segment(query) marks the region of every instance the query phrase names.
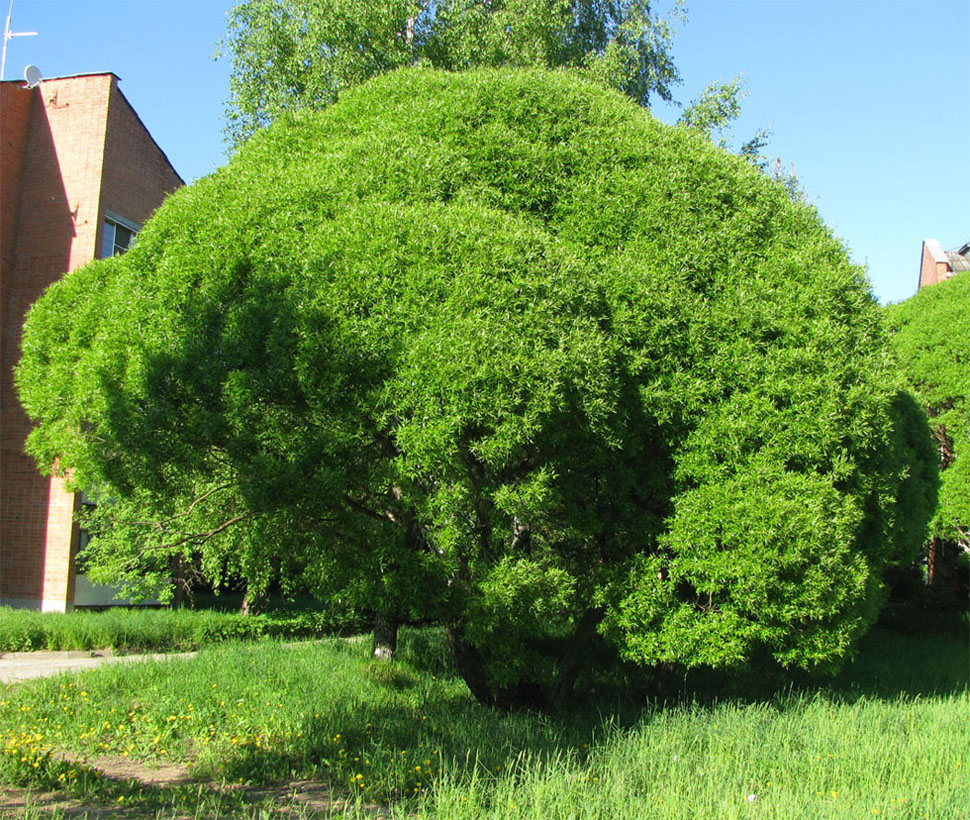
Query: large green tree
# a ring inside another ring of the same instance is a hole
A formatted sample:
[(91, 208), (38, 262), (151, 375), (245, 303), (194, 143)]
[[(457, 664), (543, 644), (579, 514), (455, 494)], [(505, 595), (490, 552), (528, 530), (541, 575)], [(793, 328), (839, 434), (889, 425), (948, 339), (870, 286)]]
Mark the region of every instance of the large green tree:
[(233, 8), (222, 50), (233, 61), (225, 128), (231, 143), (238, 144), (283, 113), (305, 108), (319, 109), (334, 102), (343, 91), (380, 74), (405, 66), (424, 65), (452, 71), (480, 67), (572, 67), (621, 90), (643, 106), (654, 96), (669, 101), (679, 77), (671, 56), (672, 20), (681, 18), (680, 3), (674, 2), (667, 17), (656, 16), (649, 0), (354, 0), (244, 0)]
[(367, 82), (320, 112), (290, 115), (251, 139), (222, 170), (172, 195), (126, 255), (90, 264), (51, 288), (29, 315), (17, 380), (24, 404), (37, 423), (28, 445), (40, 464), (67, 471), (125, 512), (126, 543), (111, 548), (130, 569), (186, 548), (254, 575), (272, 561), (354, 586), (388, 612), (435, 618), (445, 626), (457, 666), (477, 697), (488, 703), (557, 705), (568, 695), (589, 644), (598, 635), (636, 663), (733, 664), (764, 650), (784, 663), (810, 667), (838, 660), (877, 614), (883, 571), (917, 551), (932, 506), (928, 475), (912, 467), (926, 451), (925, 423), (897, 390), (880, 314), (866, 280), (814, 213), (746, 162), (686, 129), (664, 126), (624, 96), (564, 71), (494, 71), (455, 73), (411, 68)]
[(908, 384), (930, 417), (933, 439), (939, 460), (941, 484), (936, 509), (931, 524), (927, 556), (930, 584), (952, 597), (957, 587), (957, 562), (960, 554), (970, 550), (970, 338), (961, 330), (970, 312), (970, 277), (960, 275), (938, 285), (922, 289), (908, 301), (885, 308), (892, 331), (892, 343)]

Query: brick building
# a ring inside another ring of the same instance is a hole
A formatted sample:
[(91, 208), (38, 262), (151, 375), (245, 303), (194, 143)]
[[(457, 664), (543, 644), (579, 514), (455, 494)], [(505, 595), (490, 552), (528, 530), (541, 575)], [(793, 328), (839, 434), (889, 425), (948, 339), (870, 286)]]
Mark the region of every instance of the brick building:
[(21, 331), (26, 311), (50, 283), (87, 262), (124, 250), (144, 221), (182, 181), (118, 87), (119, 78), (110, 72), (45, 80), (30, 90), (22, 81), (0, 81), (0, 604), (63, 612), (74, 607), (77, 582), (73, 564), (80, 538), (74, 515), (80, 498), (65, 491), (63, 479), (43, 477), (22, 448), (31, 424), (19, 404), (13, 385), (13, 369), (19, 358)]
[(925, 239), (922, 244), (921, 261), (918, 289), (935, 284), (948, 279), (956, 273), (970, 270), (970, 241), (955, 251), (944, 251), (938, 241), (934, 239)]

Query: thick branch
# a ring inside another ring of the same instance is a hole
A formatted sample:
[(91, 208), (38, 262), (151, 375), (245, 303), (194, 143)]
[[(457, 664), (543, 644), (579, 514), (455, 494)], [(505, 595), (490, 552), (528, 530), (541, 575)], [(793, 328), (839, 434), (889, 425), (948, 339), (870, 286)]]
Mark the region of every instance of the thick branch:
[(188, 517), (194, 511), (195, 507), (216, 493), (230, 488), (232, 484), (224, 484), (205, 493), (201, 496), (193, 500), (185, 511), (173, 515), (167, 518), (149, 521), (135, 521), (119, 519), (109, 516), (109, 520), (114, 524), (119, 524), (129, 526), (138, 526), (151, 527), (160, 530), (164, 529), (165, 525), (171, 522), (179, 519)]
[(396, 525), (399, 523), (392, 513), (385, 510), (378, 512), (346, 495), (345, 494), (344, 500), (348, 505), (357, 511), (375, 520), (383, 522), (388, 521)]
[(153, 551), (172, 549), (186, 543), (193, 541), (205, 541), (241, 521), (250, 517), (252, 514), (247, 512), (236, 516), (226, 521), (214, 528), (206, 532), (189, 534), (175, 541), (165, 544), (161, 544), (143, 548), (138, 552), (142, 553)]

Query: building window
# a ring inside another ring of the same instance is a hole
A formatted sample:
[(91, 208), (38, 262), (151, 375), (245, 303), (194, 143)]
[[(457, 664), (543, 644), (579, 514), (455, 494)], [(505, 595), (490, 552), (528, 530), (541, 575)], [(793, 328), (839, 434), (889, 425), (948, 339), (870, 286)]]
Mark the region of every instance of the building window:
[(108, 211), (104, 220), (101, 259), (125, 252), (132, 244), (135, 236), (140, 229), (140, 225)]
[[(80, 495), (80, 502), (85, 514), (90, 514), (98, 506), (96, 501), (82, 491)], [(77, 555), (80, 556), (87, 546), (91, 539), (90, 532), (82, 527), (79, 531), (79, 538)]]

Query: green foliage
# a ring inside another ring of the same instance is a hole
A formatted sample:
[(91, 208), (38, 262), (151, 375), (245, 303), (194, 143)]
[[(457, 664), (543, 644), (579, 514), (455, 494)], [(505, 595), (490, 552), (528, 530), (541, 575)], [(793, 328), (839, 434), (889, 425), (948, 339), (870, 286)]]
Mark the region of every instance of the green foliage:
[(104, 535), (102, 559), (132, 576), (143, 566), (190, 554), (258, 581), (272, 571), (299, 576), (395, 611), (445, 622), (463, 673), (480, 699), (510, 705), (538, 688), (547, 703), (564, 692), (596, 625), (621, 654), (640, 663), (734, 664), (760, 650), (803, 667), (836, 662), (876, 616), (885, 568), (914, 554), (929, 510), (912, 459), (919, 450), (918, 417), (903, 415), (879, 311), (866, 280), (811, 210), (751, 166), (686, 129), (665, 127), (623, 96), (563, 71), (488, 71), (456, 74), (413, 68), (370, 81), (320, 113), (290, 116), (250, 141), (223, 170), (171, 196), (124, 257), (92, 264), (55, 285), (29, 315), (17, 378), (24, 404), (37, 423), (28, 445), (41, 464), (72, 470), (77, 486), (97, 488), (113, 527)]
[(941, 468), (939, 497), (931, 527), (933, 537), (957, 541), (970, 547), (970, 340), (960, 330), (970, 309), (970, 278), (961, 275), (935, 286), (922, 289), (908, 301), (886, 307), (887, 318), (892, 330), (892, 343), (909, 386), (929, 416)]
[[(729, 82), (715, 82), (707, 85), (696, 100), (692, 101), (684, 110), (677, 124), (700, 133), (722, 148), (728, 148), (728, 142), (722, 134), (740, 114), (742, 101), (746, 95), (743, 76), (739, 75)], [(741, 146), (738, 153), (755, 164), (763, 171), (768, 171), (767, 159), (763, 154), (771, 131), (763, 128)], [(797, 183), (790, 179), (775, 179), (792, 189), (793, 198)]]
[[(243, 0), (230, 12), (229, 29), (221, 49), (231, 57), (230, 98), (226, 114), (228, 139), (236, 145), (286, 112), (332, 104), (342, 92), (375, 76), (404, 66), (424, 65), (452, 71), (481, 67), (576, 68), (645, 105), (652, 95), (671, 100), (671, 86), (680, 80), (669, 51), (672, 39), (671, 21), (655, 15), (648, 0), (460, 0), (371, 0), (365, 3), (354, 0)], [(673, 19), (682, 18), (679, 1), (670, 13)]]
[[(704, 88), (698, 98), (689, 105), (678, 120), (679, 124), (705, 135), (713, 141), (727, 125), (739, 116), (741, 101), (746, 94), (743, 89), (743, 81), (740, 75), (733, 80), (725, 83), (712, 83)], [(718, 140), (719, 146), (725, 147), (724, 140)]]
[(355, 614), (321, 609), (309, 612), (246, 615), (208, 611), (114, 609), (103, 612), (41, 613), (2, 607), (0, 611), (0, 652), (44, 650), (75, 650), (112, 649), (123, 653), (169, 651), (189, 651), (220, 642), (271, 638), (291, 640), (329, 634), (361, 624)]

